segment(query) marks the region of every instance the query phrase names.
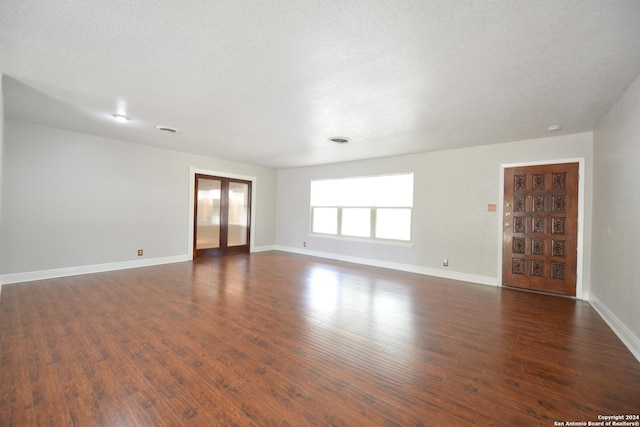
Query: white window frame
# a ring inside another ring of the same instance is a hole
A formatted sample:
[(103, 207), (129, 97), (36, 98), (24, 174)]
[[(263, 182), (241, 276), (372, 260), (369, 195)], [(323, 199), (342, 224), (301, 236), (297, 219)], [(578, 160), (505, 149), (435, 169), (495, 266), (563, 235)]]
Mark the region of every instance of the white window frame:
[[(385, 243), (408, 244), (412, 244), (413, 218), (413, 201), (410, 206), (388, 206), (384, 205), (378, 206), (356, 206), (324, 205), (310, 206), (310, 212), (309, 233), (314, 236), (350, 240), (364, 241)], [(381, 238), (376, 237), (376, 221), (378, 209), (391, 209), (408, 210), (410, 213), (409, 236), (409, 240)], [(369, 237), (347, 235), (342, 233), (342, 216), (343, 209), (353, 209), (351, 208), (362, 209), (369, 209), (370, 213), (370, 232)], [(337, 209), (337, 230), (335, 234), (331, 233), (326, 233), (316, 232), (313, 230), (314, 220), (314, 210), (320, 208), (328, 208)], [(411, 173), (393, 174), (396, 175), (414, 175)], [(348, 180), (354, 177), (348, 177), (346, 178), (337, 178), (337, 180), (342, 179)], [(368, 178), (367, 176), (354, 178)]]

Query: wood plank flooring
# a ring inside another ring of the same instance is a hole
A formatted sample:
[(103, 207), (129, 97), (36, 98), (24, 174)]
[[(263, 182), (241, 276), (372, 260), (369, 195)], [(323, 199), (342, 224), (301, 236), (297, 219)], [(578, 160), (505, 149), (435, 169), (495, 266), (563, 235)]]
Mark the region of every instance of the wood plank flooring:
[(415, 426), (554, 426), (556, 421), (598, 421), (598, 415), (640, 414), (640, 365), (587, 302), (466, 283), (273, 251), (3, 286), (0, 303), (0, 426)]

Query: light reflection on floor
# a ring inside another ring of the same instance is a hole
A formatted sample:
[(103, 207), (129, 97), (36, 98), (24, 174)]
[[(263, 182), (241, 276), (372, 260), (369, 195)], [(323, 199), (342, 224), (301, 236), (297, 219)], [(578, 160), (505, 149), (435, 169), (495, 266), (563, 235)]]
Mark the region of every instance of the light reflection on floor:
[[(412, 352), (417, 341), (413, 322), (414, 316), (412, 305), (411, 290), (403, 285), (381, 278), (369, 278), (363, 280), (363, 276), (351, 277), (330, 267), (316, 266), (311, 271), (306, 280), (306, 301), (308, 330), (314, 340), (331, 340), (344, 337), (356, 341), (373, 352), (382, 351), (403, 355)], [(400, 357), (396, 359), (399, 364), (405, 363), (406, 357)], [(336, 337), (337, 332), (343, 337)]]

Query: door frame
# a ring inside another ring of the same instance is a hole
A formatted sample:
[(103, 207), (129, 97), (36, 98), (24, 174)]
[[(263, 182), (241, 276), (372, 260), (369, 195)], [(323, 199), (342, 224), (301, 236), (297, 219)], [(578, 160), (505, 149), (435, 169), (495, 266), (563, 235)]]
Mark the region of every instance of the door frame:
[(194, 240), (194, 222), (195, 208), (194, 204), (195, 192), (195, 178), (196, 174), (201, 174), (221, 177), (226, 178), (237, 179), (251, 182), (251, 227), (249, 247), (249, 252), (253, 252), (255, 244), (255, 218), (256, 204), (257, 182), (257, 177), (204, 169), (193, 167), (189, 167), (189, 196), (188, 200), (189, 212), (188, 221), (189, 219), (188, 240), (188, 259), (193, 261), (194, 257), (193, 238)]
[(588, 292), (584, 290), (583, 284), (584, 274), (584, 225), (585, 203), (585, 158), (570, 158), (566, 159), (558, 159), (543, 161), (538, 161), (503, 164), (500, 165), (498, 214), (499, 215), (497, 227), (498, 229), (498, 279), (497, 286), (502, 287), (503, 249), (503, 232), (504, 210), (504, 181), (505, 169), (517, 167), (535, 166), (568, 163), (578, 163), (578, 223), (577, 246), (576, 281), (576, 294), (575, 298), (583, 300), (588, 300)]

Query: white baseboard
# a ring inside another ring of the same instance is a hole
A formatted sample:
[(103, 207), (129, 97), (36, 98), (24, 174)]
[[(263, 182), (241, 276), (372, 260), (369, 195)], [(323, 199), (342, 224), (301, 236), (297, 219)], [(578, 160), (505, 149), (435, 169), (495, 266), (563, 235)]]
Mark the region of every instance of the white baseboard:
[[(110, 263), (65, 268), (46, 270), (0, 275), (0, 293), (1, 291), (1, 285), (48, 279), (85, 274), (150, 266), (188, 261), (192, 259), (186, 254), (184, 255), (174, 256)], [(262, 252), (271, 250), (275, 250), (275, 245), (254, 247), (251, 252)]]
[(191, 259), (186, 254), (184, 255), (146, 259), (109, 263), (65, 268), (0, 275), (0, 285), (24, 282), (85, 274), (134, 268), (188, 261)]
[(267, 251), (276, 250), (276, 246), (274, 245), (269, 245), (265, 246), (262, 246), (254, 247), (251, 249), (251, 253), (263, 252)]
[(492, 286), (498, 286), (498, 281), (496, 277), (484, 276), (432, 268), (406, 264), (376, 260), (325, 252), (303, 249), (285, 246), (276, 245), (274, 249), (282, 251), (324, 258), (336, 260), (371, 266), (391, 269), (415, 273), (444, 278)]
[(609, 326), (636, 358), (640, 363), (640, 338), (633, 333), (614, 313), (595, 296), (591, 294), (589, 302), (592, 306)]

